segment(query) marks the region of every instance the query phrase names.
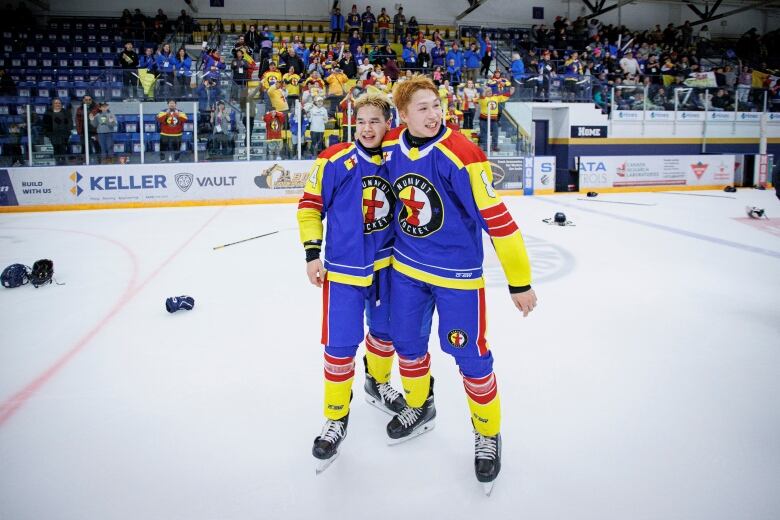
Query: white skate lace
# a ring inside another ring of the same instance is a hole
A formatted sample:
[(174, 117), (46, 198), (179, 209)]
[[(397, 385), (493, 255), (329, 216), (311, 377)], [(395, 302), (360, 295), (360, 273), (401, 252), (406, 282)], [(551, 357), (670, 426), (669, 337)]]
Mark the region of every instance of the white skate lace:
[(413, 424), (420, 416), (422, 412), (422, 408), (405, 407), (397, 416), (399, 420), (406, 429)]
[(497, 458), (497, 437), (492, 437), (484, 436), (475, 431), (475, 459), (494, 460)]
[(345, 432), (344, 423), (340, 421), (334, 420), (327, 420), (325, 424), (321, 433), (320, 438), (326, 440), (334, 445), (340, 438), (344, 437)]
[(397, 391), (388, 383), (377, 383), (377, 389), (380, 396), (384, 402), (392, 403), (398, 398), (402, 395)]

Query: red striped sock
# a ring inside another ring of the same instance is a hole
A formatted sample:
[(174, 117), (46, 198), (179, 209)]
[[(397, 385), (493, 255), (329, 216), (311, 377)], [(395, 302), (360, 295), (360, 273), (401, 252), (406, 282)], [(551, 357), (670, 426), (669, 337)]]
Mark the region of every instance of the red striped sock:
[(326, 380), (333, 382), (343, 382), (353, 377), (355, 373), (355, 366), (354, 357), (345, 357), (341, 358), (332, 356), (327, 353), (324, 353), (324, 376)]

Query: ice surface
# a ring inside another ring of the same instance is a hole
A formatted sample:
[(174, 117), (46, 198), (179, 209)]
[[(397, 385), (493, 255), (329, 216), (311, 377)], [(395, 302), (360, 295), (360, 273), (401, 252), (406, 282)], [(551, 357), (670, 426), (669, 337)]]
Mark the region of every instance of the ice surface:
[[(741, 190), (733, 200), (721, 192), (694, 192), (718, 197), (653, 194), (602, 194), (597, 200), (657, 204), (640, 206), (580, 201), (576, 195), (506, 198), (523, 231), (534, 266), (539, 306), (526, 320), (511, 305), (498, 262), (490, 250), (487, 259), (489, 331), (503, 407), (503, 469), (491, 497), (485, 497), (473, 474), (473, 442), (462, 384), (453, 361), (431, 343), (433, 373), (437, 378), (437, 428), (419, 439), (388, 448), (384, 429), (389, 417), (362, 400), (363, 371), (358, 371), (348, 435), (338, 461), (317, 477), (310, 444), (321, 428), (322, 358), (319, 340), (320, 303), (318, 290), (307, 283), (295, 222), (295, 205), (273, 205), (8, 214), (0, 214), (0, 266), (53, 258), (58, 285), (0, 290), (0, 518), (11, 520), (192, 520), (268, 518), (395, 518), (771, 520), (780, 515), (780, 237), (744, 221), (746, 204), (765, 208), (770, 217), (780, 218), (780, 204), (772, 192)], [(167, 314), (164, 298), (183, 294), (195, 297), (195, 310)], [(548, 226), (541, 220), (563, 210), (575, 227)], [(281, 233), (216, 251), (212, 247), (275, 230)]]

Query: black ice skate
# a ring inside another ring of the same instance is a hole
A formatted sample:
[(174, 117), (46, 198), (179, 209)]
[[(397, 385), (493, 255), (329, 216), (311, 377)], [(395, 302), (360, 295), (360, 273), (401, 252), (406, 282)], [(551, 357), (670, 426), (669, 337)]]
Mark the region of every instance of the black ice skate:
[(406, 406), (387, 424), (387, 432), (390, 439), (388, 444), (392, 445), (401, 443), (412, 439), (433, 429), (435, 425), (436, 409), (435, 411), (433, 388), (434, 381), (431, 376), (429, 394), (426, 400), (421, 407), (417, 408)]
[(394, 389), (389, 383), (379, 383), (369, 374), (368, 370), (366, 357), (364, 355), (363, 359), (365, 368), (365, 380), (364, 389), (366, 393), (366, 401), (377, 408), (391, 415), (399, 414), (406, 406), (406, 402), (402, 394)]
[(318, 460), (316, 468), (316, 474), (320, 474), (332, 464), (339, 455), (339, 447), (345, 436), (346, 438), (349, 414), (338, 420), (327, 419), (321, 433), (314, 441), (312, 451), (313, 456)]
[(474, 461), (477, 480), (483, 484), (483, 489), (486, 495), (490, 496), (493, 486), (501, 468), (501, 438), (500, 433), (492, 437), (482, 435), (474, 430), (475, 440), (475, 457)]

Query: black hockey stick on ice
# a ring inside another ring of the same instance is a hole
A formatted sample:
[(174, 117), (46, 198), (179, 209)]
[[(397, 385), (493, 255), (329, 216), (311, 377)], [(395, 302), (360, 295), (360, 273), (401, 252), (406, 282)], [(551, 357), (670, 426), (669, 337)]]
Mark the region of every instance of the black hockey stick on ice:
[(607, 203), (622, 204), (629, 205), (650, 206), (654, 206), (658, 204), (654, 203), (638, 203), (630, 202), (618, 201), (598, 200), (590, 198), (578, 198), (576, 199), (581, 201), (598, 202)]
[(219, 249), (238, 244), (252, 240), (263, 237), (278, 233), (280, 231), (276, 230), (268, 233), (263, 234), (253, 237), (234, 242), (221, 245), (214, 247), (213, 250)]

